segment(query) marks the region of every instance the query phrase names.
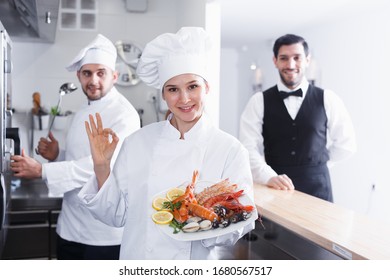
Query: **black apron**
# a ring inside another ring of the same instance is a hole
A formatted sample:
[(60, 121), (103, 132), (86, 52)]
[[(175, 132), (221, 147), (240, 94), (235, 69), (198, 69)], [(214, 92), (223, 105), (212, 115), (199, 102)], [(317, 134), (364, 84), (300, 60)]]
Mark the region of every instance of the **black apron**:
[(330, 178), (329, 171), (326, 164), (318, 166), (300, 166), (296, 167), (288, 166), (283, 167), (273, 166), (271, 167), (279, 174), (286, 174), (292, 180), (296, 190), (306, 193), (311, 195), (328, 201), (333, 203), (333, 198)]
[(296, 189), (303, 192), (331, 202), (333, 202), (332, 192), (329, 171), (326, 164), (329, 159), (328, 149), (326, 149), (327, 133), (327, 117), (325, 111), (323, 99), (323, 90), (309, 84), (309, 87), (300, 109), (295, 119), (292, 119), (288, 112), (276, 86), (269, 89), (263, 93), (264, 97), (264, 112), (263, 127), (264, 151), (266, 162), (279, 174), (287, 174), (292, 180)]

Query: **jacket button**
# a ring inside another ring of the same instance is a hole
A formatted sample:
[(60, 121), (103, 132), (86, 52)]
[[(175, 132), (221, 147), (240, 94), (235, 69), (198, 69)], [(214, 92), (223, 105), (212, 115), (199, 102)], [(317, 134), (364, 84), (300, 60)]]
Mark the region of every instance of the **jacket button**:
[(296, 153), (295, 151), (292, 151), (291, 154), (292, 155), (294, 156)]
[(296, 137), (292, 137), (292, 141), (295, 141), (296, 139)]

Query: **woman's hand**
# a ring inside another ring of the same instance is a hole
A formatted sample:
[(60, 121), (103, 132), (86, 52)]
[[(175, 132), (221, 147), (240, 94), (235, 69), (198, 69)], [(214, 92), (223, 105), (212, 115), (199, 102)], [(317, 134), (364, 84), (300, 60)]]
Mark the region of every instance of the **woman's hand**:
[(116, 134), (112, 129), (108, 128), (103, 128), (102, 120), (100, 114), (96, 112), (96, 124), (92, 115), (89, 115), (89, 123), (87, 120), (85, 123), (87, 133), (90, 144), (92, 158), (94, 163), (94, 170), (97, 178), (98, 184), (99, 189), (100, 189), (108, 177), (110, 173), (110, 163), (116, 147), (119, 141), (119, 139)]

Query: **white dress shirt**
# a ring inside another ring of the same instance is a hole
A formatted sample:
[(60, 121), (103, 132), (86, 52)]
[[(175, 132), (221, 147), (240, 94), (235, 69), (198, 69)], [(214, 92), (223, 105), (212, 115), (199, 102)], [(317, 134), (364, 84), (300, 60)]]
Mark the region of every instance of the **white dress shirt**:
[[(270, 166), (266, 164), (264, 154), (264, 148), (262, 131), (264, 112), (264, 107), (263, 92), (258, 92), (251, 97), (241, 117), (239, 139), (248, 150), (250, 157), (251, 168), (254, 181), (262, 184), (266, 184), (270, 178), (278, 175)], [(351, 155), (356, 151), (356, 143), (353, 125), (349, 115), (342, 101), (333, 91), (324, 89), (324, 105), (327, 118), (327, 147), (331, 162), (339, 161), (346, 158)], [(277, 84), (278, 90), (288, 92), (301, 88), (303, 93), (303, 97), (293, 96), (284, 99), (284, 103), (292, 119), (295, 119), (306, 95), (309, 85), (308, 81), (305, 78), (299, 86), (292, 90), (288, 88), (280, 81)]]
[[(85, 121), (89, 120), (89, 114), (95, 115), (98, 111), (102, 117), (104, 126), (112, 128), (117, 134), (120, 139), (119, 148), (126, 137), (140, 127), (140, 121), (138, 113), (125, 97), (123, 97), (114, 87), (108, 94), (99, 100), (90, 102), (90, 104), (86, 105), (77, 112), (68, 131), (66, 142), (66, 150), (61, 152), (64, 158), (58, 158), (56, 162), (52, 162), (43, 164), (43, 168), (46, 182), (50, 192), (56, 195), (63, 194), (63, 200), (62, 207), (57, 226), (57, 232), (63, 239), (89, 245), (119, 245), (121, 240), (123, 229), (109, 226), (95, 219), (77, 196), (81, 188), (94, 173), (88, 137), (85, 128)], [(114, 163), (118, 153), (116, 152), (113, 159)]]
[(189, 132), (185, 133), (184, 140), (180, 138), (180, 133), (167, 121), (151, 124), (141, 129), (127, 138), (123, 144), (113, 171), (98, 193), (97, 188), (96, 177), (92, 178), (82, 189), (79, 196), (98, 219), (115, 226), (125, 226), (120, 255), (120, 259), (218, 259), (218, 245), (232, 245), (246, 233), (254, 228), (254, 223), (249, 224), (245, 228), (214, 238), (197, 241), (179, 241), (172, 238), (161, 231), (162, 225), (156, 225), (152, 220), (151, 216), (155, 211), (152, 207), (152, 200), (158, 193), (163, 193), (169, 189), (190, 181), (194, 170), (199, 170), (199, 180), (215, 182), (228, 178), (235, 183), (253, 200), (252, 179), (247, 151), (237, 139), (213, 126), (204, 113), (201, 118)]

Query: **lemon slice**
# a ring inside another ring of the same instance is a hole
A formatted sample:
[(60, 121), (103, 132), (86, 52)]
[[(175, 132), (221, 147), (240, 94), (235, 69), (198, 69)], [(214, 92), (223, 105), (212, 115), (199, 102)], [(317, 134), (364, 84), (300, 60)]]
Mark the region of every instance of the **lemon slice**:
[(158, 210), (168, 209), (166, 208), (165, 208), (163, 203), (165, 202), (169, 202), (169, 200), (167, 198), (163, 197), (157, 197), (153, 200), (152, 205), (152, 206), (155, 210), (160, 211)]
[(184, 190), (179, 188), (174, 188), (170, 189), (167, 193), (166, 196), (170, 201), (172, 201), (178, 197), (184, 194)]
[(170, 212), (166, 211), (162, 210), (164, 211), (159, 211), (153, 214), (152, 216), (152, 220), (157, 224), (168, 224), (172, 221), (173, 217), (173, 214)]

